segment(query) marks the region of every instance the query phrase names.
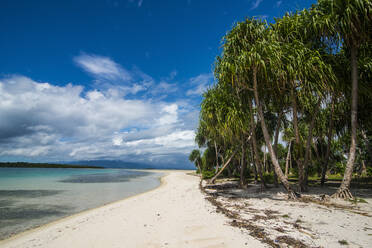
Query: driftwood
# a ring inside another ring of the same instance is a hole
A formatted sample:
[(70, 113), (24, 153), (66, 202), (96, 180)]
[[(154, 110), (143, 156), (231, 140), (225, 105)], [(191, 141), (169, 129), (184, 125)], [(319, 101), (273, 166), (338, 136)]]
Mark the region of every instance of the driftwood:
[(222, 172), (229, 164), (230, 162), (237, 152), (237, 151), (236, 149), (233, 153), (223, 166), (218, 172), (210, 181), (210, 183), (214, 183), (217, 178)]

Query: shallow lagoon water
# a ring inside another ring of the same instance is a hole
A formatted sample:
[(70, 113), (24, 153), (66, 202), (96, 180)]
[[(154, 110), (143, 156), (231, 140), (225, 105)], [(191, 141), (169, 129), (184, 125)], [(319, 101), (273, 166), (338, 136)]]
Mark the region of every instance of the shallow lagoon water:
[(159, 179), (162, 174), (153, 172), (122, 169), (81, 169), (59, 168), (0, 168), (0, 239), (4, 239), (12, 235), (88, 209), (90, 209), (134, 195), (147, 191), (158, 186), (161, 183)]

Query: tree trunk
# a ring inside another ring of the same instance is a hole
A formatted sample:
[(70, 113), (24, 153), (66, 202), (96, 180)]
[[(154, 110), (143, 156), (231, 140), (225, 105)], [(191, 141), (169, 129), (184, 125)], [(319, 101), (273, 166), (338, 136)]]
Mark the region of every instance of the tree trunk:
[(288, 170), (290, 158), (291, 152), (290, 153), (291, 146), (291, 142), (293, 141), (289, 141), (288, 150), (286, 159), (285, 170), (285, 177), (288, 178)]
[(367, 154), (366, 161), (367, 159), (366, 165), (367, 163), (366, 167), (371, 166), (372, 166), (372, 147), (367, 135), (365, 131), (363, 130), (362, 129), (361, 133), (366, 145)]
[(199, 171), (200, 175), (202, 173), (201, 168), (199, 161), (196, 161), (197, 167)]
[(364, 160), (362, 160), (362, 164), (361, 173), (360, 172), (361, 176), (366, 176), (367, 174), (367, 168)]
[(217, 145), (215, 140), (214, 139), (214, 143), (216, 158), (216, 165), (215, 172), (218, 172), (219, 168), (218, 157)]
[(259, 153), (258, 153), (256, 137), (255, 128), (255, 123), (254, 123), (252, 102), (250, 101), (248, 101), (251, 114), (250, 122), (251, 126), (252, 134), (252, 142), (255, 160), (255, 164), (256, 164), (259, 177), (260, 177), (261, 183), (265, 188), (267, 187), (263, 176), (263, 169), (260, 162), (259, 157)]
[(292, 98), (293, 118), (293, 126), (295, 134), (295, 143), (296, 145), (294, 150), (296, 158), (295, 156), (296, 163), (298, 167), (298, 183), (300, 192), (306, 191), (304, 187), (303, 189), (304, 181), (304, 169), (302, 161), (303, 156), (302, 155), (302, 144), (299, 132), (298, 124), (298, 120), (297, 101), (295, 91), (296, 90), (292, 89)]
[(231, 166), (229, 166), (226, 168), (227, 172), (227, 176), (228, 178), (232, 178), (233, 174), (233, 168), (232, 170)]
[[(278, 141), (279, 137), (281, 122), (282, 122), (283, 112), (284, 114), (283, 110), (281, 110), (278, 116), (278, 120), (275, 132), (274, 141), (274, 151), (276, 155), (277, 153)], [(277, 175), (274, 169), (274, 183), (275, 187), (278, 187), (278, 180)]]
[(210, 181), (212, 183), (214, 183), (217, 178), (222, 172), (229, 164), (232, 159), (236, 153), (237, 151), (235, 150), (228, 160), (226, 162), (218, 172)]
[(268, 171), (267, 172), (266, 158), (266, 147), (264, 147), (264, 155), (263, 153), (264, 157), (264, 161), (263, 164), (264, 172), (267, 173)]
[(253, 68), (253, 82), (254, 86), (253, 87), (255, 99), (255, 102), (257, 107), (262, 130), (264, 135), (265, 142), (268, 147), (272, 162), (274, 166), (274, 168), (280, 180), (285, 188), (288, 192), (290, 198), (297, 198), (299, 195), (295, 192), (292, 189), (287, 179), (283, 173), (277, 159), (271, 144), (270, 136), (267, 129), (263, 113), (262, 107), (260, 103), (259, 98), (257, 87), (257, 72), (256, 68)]
[(309, 131), (306, 144), (305, 156), (304, 165), (304, 169), (305, 173), (304, 176), (303, 185), (300, 187), (306, 191), (307, 191), (308, 177), (308, 172), (309, 168), (308, 167), (310, 154), (311, 150), (310, 150), (313, 137), (313, 131), (315, 123), (316, 118), (320, 108), (321, 100), (322, 99), (319, 99), (314, 111), (311, 122), (309, 127)]
[(256, 171), (258, 171), (255, 161), (254, 163), (253, 145), (253, 136), (252, 134), (251, 145), (251, 150), (250, 148), (251, 154), (251, 163), (253, 164), (253, 168), (255, 177), (255, 183), (258, 183), (258, 172)]
[(328, 169), (329, 158), (330, 154), (331, 143), (333, 138), (333, 129), (334, 117), (333, 119), (334, 111), (334, 103), (335, 99), (334, 95), (332, 98), (331, 113), (330, 117), (329, 126), (327, 137), (328, 141), (327, 140), (327, 145), (325, 157), (323, 166), (322, 167), (321, 182), (321, 186), (324, 186), (325, 181), (326, 173)]
[(243, 139), (241, 148), (242, 150), (241, 158), (240, 177), (240, 185), (242, 188), (246, 187), (246, 179), (245, 175), (246, 169), (246, 165), (245, 152), (246, 154), (245, 147), (245, 142)]
[(351, 66), (352, 92), (351, 115), (351, 142), (348, 161), (347, 162), (346, 168), (342, 182), (336, 193), (332, 197), (338, 197), (346, 199), (354, 199), (350, 191), (350, 185), (352, 177), (354, 166), (355, 156), (357, 141), (357, 114), (358, 92), (357, 55), (357, 48), (353, 43), (351, 46)]

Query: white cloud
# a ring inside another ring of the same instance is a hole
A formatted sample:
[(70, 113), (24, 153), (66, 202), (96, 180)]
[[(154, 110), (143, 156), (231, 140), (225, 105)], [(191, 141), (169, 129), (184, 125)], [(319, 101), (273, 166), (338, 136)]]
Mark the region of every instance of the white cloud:
[(87, 72), (94, 77), (94, 87), (105, 91), (109, 91), (113, 94), (123, 96), (130, 94), (135, 95), (140, 92), (145, 91), (149, 88), (155, 85), (154, 79), (137, 68), (135, 66), (132, 70), (128, 70), (117, 63), (111, 58), (93, 54), (83, 54), (73, 58), (76, 64)]
[(279, 6), (283, 3), (282, 2), (281, 0), (276, 2), (276, 7), (281, 7)]
[(194, 87), (194, 88), (187, 90), (186, 94), (187, 96), (196, 95), (202, 95), (213, 82), (213, 74), (211, 73), (207, 74), (202, 74), (190, 79), (189, 82), (190, 85)]
[(252, 5), (251, 10), (253, 10), (259, 7), (259, 6), (263, 0), (253, 0), (253, 1)]
[(132, 77), (129, 72), (118, 64), (108, 57), (101, 56), (95, 55), (83, 54), (74, 58), (74, 61), (82, 68), (86, 71), (99, 79), (114, 80), (131, 81)]
[(157, 123), (157, 125), (163, 126), (164, 125), (171, 125), (177, 122), (178, 120), (178, 108), (177, 104), (170, 104), (172, 105), (167, 105), (163, 107), (160, 113), (163, 114), (158, 120)]
[(183, 131), (176, 131), (172, 133), (162, 136), (150, 139), (142, 139), (134, 141), (126, 142), (125, 145), (131, 147), (144, 146), (153, 145), (160, 146), (164, 148), (173, 148), (171, 149), (178, 148), (186, 148), (194, 146), (195, 131), (191, 130), (185, 130)]
[(65, 86), (58, 86), (47, 83), (37, 82), (29, 78), (21, 76), (13, 76), (8, 78), (0, 78), (0, 117), (0, 156), (30, 157), (39, 160), (57, 161), (62, 160), (98, 159), (103, 158), (142, 161), (169, 161), (182, 158), (195, 146), (193, 138), (194, 132), (188, 124), (186, 107), (174, 102), (165, 102), (149, 100), (128, 100), (117, 94), (115, 89), (85, 91), (83, 86), (69, 84)]
[(150, 92), (152, 95), (167, 96), (171, 93), (177, 92), (179, 89), (177, 85), (178, 84), (172, 83), (168, 83), (164, 81), (161, 81), (161, 82), (154, 86)]

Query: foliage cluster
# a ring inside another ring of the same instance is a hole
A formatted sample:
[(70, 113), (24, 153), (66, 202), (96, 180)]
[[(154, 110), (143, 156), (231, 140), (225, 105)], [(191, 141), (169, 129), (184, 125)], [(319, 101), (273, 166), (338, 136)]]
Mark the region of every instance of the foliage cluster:
[[(368, 0), (319, 0), (311, 8), (287, 14), (270, 24), (255, 18), (249, 18), (236, 24), (223, 39), (223, 53), (215, 59), (215, 85), (204, 93), (201, 108), (199, 124), (196, 136), (196, 143), (205, 149), (203, 154), (198, 150), (193, 151), (190, 158), (202, 172), (207, 171), (209, 178), (211, 170), (216, 172), (212, 182), (226, 169), (228, 176), (240, 175), (240, 183), (243, 187), (246, 183), (246, 175), (251, 174), (265, 186), (267, 181), (272, 181), (276, 186), (280, 181), (292, 197), (298, 197), (297, 191), (307, 191), (309, 176), (319, 175), (323, 185), (329, 175), (340, 173), (344, 175), (340, 187), (334, 197), (352, 198), (349, 188), (353, 173), (362, 174), (370, 173), (372, 166), (372, 122), (370, 117), (372, 102), (372, 2)], [(287, 180), (290, 173), (295, 173), (299, 179), (296, 190)]]

